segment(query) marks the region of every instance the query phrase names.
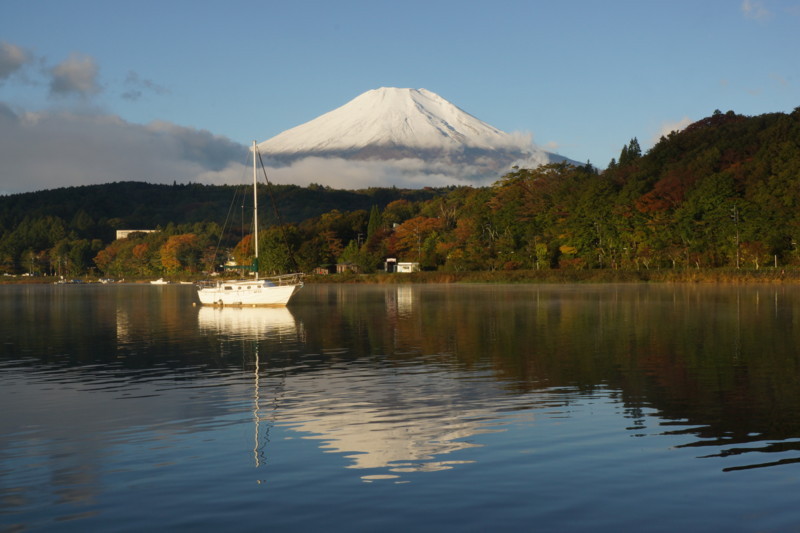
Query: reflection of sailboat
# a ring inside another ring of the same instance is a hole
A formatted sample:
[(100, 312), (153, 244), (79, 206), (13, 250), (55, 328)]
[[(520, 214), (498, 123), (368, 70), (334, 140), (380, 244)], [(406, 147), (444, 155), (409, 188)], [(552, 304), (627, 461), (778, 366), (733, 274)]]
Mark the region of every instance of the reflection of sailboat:
[(303, 285), (298, 273), (258, 280), (258, 215), (257, 192), (257, 148), (254, 140), (253, 145), (253, 187), (254, 209), (254, 256), (251, 268), (254, 274), (254, 279), (231, 280), (198, 284), (197, 289), (198, 297), (202, 305), (251, 306), (285, 306), (291, 298)]
[(297, 323), (293, 314), (285, 307), (201, 307), (198, 311), (198, 324), (200, 329), (210, 330), (221, 333), (244, 336), (250, 336), (257, 340), (260, 336), (272, 335), (297, 334)]
[[(298, 324), (293, 314), (285, 307), (257, 307), (253, 308), (237, 307), (201, 307), (198, 312), (198, 325), (200, 329), (214, 332), (245, 340), (254, 340), (253, 418), (254, 432), (253, 454), (256, 468), (262, 465), (263, 459), (262, 431), (261, 424), (263, 420), (260, 393), (261, 363), (259, 353), (259, 341), (268, 338), (280, 338), (299, 335)], [(268, 435), (271, 422), (264, 433), (265, 443), (269, 439)]]

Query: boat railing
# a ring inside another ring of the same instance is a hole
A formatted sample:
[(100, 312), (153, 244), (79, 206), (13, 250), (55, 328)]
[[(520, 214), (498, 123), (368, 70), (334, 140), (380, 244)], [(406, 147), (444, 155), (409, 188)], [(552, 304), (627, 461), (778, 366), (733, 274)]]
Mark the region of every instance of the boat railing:
[(294, 285), (302, 282), (303, 273), (292, 273), (264, 278), (278, 285)]
[[(288, 285), (294, 285), (302, 283), (303, 273), (291, 273), (282, 275), (259, 278), (262, 281), (267, 281), (279, 286)], [(222, 279), (216, 280), (203, 280), (196, 282), (196, 286), (200, 288), (212, 288), (217, 286), (221, 283), (231, 282), (238, 280)]]

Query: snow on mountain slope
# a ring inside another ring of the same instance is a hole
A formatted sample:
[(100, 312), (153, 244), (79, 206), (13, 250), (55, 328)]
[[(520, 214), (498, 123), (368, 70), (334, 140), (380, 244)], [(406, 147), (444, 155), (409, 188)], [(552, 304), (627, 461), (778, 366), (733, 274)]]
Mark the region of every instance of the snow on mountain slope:
[(561, 161), (574, 162), (561, 156), (543, 151), (532, 143), (530, 135), (506, 133), (465, 112), (433, 92), (423, 89), (384, 88), (367, 91), (344, 105), (306, 123), (285, 131), (259, 144), (259, 150), (268, 160), (272, 178), (282, 183), (308, 184), (312, 182), (345, 188), (380, 186), (407, 186), (486, 185), (494, 182), (516, 165), (525, 168)]
[(530, 142), (501, 131), (470, 115), (438, 95), (425, 89), (381, 88), (365, 92), (348, 103), (315, 119), (284, 132), (260, 144), (259, 149), (270, 155), (317, 152), (334, 152), (360, 150), (366, 147), (402, 147), (427, 150), (449, 150), (462, 148), (495, 149), (521, 149)]

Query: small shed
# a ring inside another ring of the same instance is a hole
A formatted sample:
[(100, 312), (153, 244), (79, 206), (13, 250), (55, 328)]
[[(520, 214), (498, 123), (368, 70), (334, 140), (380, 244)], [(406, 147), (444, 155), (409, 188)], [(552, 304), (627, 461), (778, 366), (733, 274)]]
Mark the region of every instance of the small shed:
[(336, 272), (335, 266), (327, 264), (318, 266), (313, 269), (313, 273), (317, 275), (327, 275)]
[(420, 267), (418, 262), (397, 262), (397, 273), (407, 273), (416, 272), (420, 271)]
[(351, 263), (340, 263), (336, 265), (336, 272), (339, 273), (347, 273), (345, 272), (359, 273), (360, 269), (358, 265)]

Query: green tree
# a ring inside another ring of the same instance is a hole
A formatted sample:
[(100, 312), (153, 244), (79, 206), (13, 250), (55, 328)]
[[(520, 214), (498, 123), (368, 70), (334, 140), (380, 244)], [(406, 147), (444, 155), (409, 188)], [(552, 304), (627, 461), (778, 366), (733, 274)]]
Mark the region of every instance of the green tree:
[(373, 205), (371, 209), (368, 223), (367, 228), (367, 239), (371, 238), (375, 233), (381, 229), (382, 225), (382, 217), (380, 211), (376, 205)]
[(264, 231), (259, 233), (259, 272), (266, 275), (277, 275), (296, 271), (298, 267), (295, 257), (301, 242), (300, 233), (295, 225), (287, 225), (283, 227), (273, 226)]

